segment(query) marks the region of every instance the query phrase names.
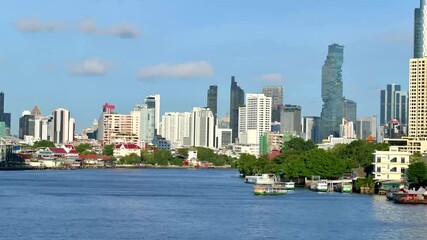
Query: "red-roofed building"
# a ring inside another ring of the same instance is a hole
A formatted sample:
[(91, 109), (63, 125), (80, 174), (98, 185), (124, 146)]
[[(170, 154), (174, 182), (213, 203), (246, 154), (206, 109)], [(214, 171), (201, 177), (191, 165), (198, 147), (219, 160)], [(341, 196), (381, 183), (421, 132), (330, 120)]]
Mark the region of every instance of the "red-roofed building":
[(52, 147), (48, 149), (52, 152), (53, 152), (54, 156), (58, 158), (76, 159), (80, 156), (79, 155), (78, 153), (75, 149), (61, 148), (56, 148)]
[(113, 152), (113, 156), (117, 158), (123, 157), (133, 153), (138, 154), (136, 155), (141, 156), (141, 147), (135, 144), (118, 144), (120, 145), (115, 145)]

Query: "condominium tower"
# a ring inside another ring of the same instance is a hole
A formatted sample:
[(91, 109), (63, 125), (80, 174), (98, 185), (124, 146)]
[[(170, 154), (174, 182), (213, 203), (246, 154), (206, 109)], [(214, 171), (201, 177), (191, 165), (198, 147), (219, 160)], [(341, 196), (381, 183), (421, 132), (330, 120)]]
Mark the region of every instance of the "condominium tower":
[(234, 143), (236, 138), (238, 137), (239, 119), (239, 107), (243, 105), (244, 103), (244, 91), (238, 86), (234, 76), (232, 76), (231, 79), (230, 101), (230, 127), (232, 130), (232, 142)]
[(338, 136), (340, 131), (340, 125), (342, 121), (343, 113), (343, 88), (342, 71), (344, 46), (333, 44), (329, 46), (327, 58), (322, 69), (322, 89), (321, 93), (323, 104), (321, 115), (321, 133), (320, 135), (322, 139), (326, 138), (330, 135)]
[(414, 58), (423, 58), (427, 56), (427, 32), (426, 34), (425, 30), (427, 27), (427, 0), (420, 0), (420, 8), (416, 8), (415, 10), (414, 23)]

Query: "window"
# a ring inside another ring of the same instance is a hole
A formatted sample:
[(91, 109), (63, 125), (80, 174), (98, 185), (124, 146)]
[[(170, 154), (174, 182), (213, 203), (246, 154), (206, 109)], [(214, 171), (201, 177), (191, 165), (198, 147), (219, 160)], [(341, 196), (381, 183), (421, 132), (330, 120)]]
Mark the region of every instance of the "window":
[(406, 169), (402, 167), (401, 169), (401, 173), (405, 173)]
[(401, 157), (401, 163), (405, 163), (405, 157)]
[(390, 172), (397, 172), (397, 168), (395, 167), (394, 167), (390, 169)]
[(377, 170), (376, 172), (380, 173), (381, 171), (381, 167), (377, 167), (376, 171)]
[(396, 163), (397, 162), (397, 158), (395, 158), (397, 157), (393, 158), (389, 161), (392, 163)]
[(381, 157), (377, 157), (377, 163), (381, 163)]

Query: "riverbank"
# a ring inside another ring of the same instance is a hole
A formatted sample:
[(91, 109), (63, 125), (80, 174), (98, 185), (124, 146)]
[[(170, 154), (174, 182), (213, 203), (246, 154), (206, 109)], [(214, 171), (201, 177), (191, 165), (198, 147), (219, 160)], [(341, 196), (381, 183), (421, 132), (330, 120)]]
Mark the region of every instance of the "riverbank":
[(10, 171), (31, 170), (68, 170), (91, 169), (234, 169), (230, 166), (212, 166), (207, 168), (205, 167), (182, 166), (171, 165), (167, 166), (157, 165), (116, 165), (114, 166), (82, 166), (72, 167), (68, 166), (52, 167), (37, 167), (27, 166), (5, 167), (0, 167), (0, 171)]

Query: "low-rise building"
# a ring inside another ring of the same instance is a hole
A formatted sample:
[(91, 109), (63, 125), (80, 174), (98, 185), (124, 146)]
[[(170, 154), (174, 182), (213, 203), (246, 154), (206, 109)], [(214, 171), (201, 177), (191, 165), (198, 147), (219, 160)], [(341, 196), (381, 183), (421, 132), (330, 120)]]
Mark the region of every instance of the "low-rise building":
[(141, 147), (135, 144), (118, 144), (120, 145), (115, 145), (113, 152), (113, 156), (117, 158), (120, 158), (129, 155), (133, 153), (138, 154), (136, 155), (141, 156)]
[(384, 180), (390, 180), (401, 181), (405, 179), (407, 169), (408, 169), (410, 157), (411, 154), (407, 152), (400, 152), (398, 146), (391, 146), (389, 151), (375, 151), (374, 156), (374, 163), (373, 161), (374, 169), (373, 173), (374, 175), (374, 179), (379, 181)]

